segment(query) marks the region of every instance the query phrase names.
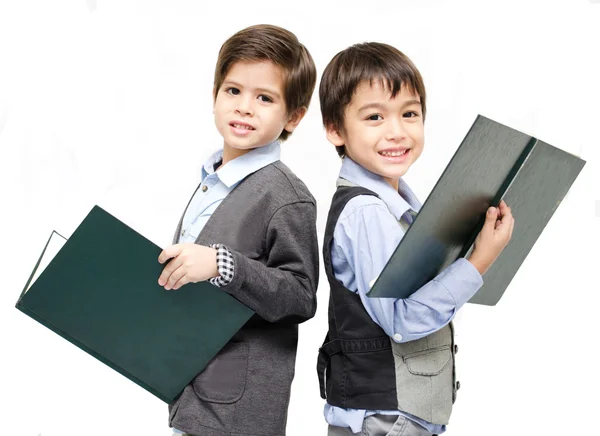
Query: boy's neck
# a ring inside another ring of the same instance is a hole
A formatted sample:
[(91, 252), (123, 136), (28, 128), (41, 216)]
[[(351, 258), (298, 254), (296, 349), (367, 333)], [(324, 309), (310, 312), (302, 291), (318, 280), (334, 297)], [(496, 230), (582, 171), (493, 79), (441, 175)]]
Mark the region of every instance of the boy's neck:
[(221, 166), (223, 166), (227, 163), (235, 159), (244, 155), (253, 150), (254, 149), (237, 149), (230, 146), (226, 143), (224, 143), (223, 152), (223, 156)]
[(384, 181), (390, 185), (397, 193), (399, 189), (399, 178), (389, 178), (383, 177)]

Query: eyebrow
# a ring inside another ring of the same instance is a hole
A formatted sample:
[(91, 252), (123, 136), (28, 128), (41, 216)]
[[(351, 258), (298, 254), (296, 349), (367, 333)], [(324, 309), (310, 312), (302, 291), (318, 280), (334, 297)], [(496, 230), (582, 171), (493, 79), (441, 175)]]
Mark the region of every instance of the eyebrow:
[[(273, 89), (259, 87), (261, 88), (256, 88), (256, 91), (270, 94), (277, 98), (281, 98), (280, 94), (276, 91)], [(228, 80), (223, 82), (223, 86), (225, 85), (229, 85), (238, 87), (243, 88), (243, 86), (235, 81)]]
[[(358, 111), (360, 112), (369, 109), (380, 109), (380, 110), (385, 108), (385, 105), (380, 103), (369, 103), (360, 107)], [(405, 102), (402, 106), (402, 108), (404, 108), (408, 106), (415, 105), (415, 104), (420, 105), (421, 103), (419, 100), (413, 99)]]

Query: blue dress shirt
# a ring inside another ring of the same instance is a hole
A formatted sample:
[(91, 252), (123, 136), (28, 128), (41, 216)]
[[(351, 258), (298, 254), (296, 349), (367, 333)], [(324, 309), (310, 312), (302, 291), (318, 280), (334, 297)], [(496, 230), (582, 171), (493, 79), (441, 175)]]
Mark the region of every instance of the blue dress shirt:
[(215, 153), (203, 164), (201, 182), (194, 194), (183, 218), (179, 242), (194, 242), (212, 214), (224, 199), (244, 178), (262, 168), (280, 159), (280, 143), (276, 141), (268, 145), (254, 149), (244, 155), (232, 160), (215, 171), (213, 166), (222, 160), (223, 149)]
[[(380, 176), (367, 170), (349, 158), (344, 157), (339, 177), (377, 193), (380, 198), (368, 195), (356, 196), (348, 202), (342, 212), (334, 230), (334, 237), (331, 252), (334, 275), (348, 289), (359, 294), (361, 300), (370, 317), (396, 342), (406, 342), (424, 337), (447, 325), (458, 311), (479, 289), (483, 283), (481, 275), (469, 261), (463, 258), (459, 259), (406, 299), (372, 298), (366, 296), (370, 286), (381, 272), (405, 233), (398, 221), (410, 209), (418, 212), (421, 205), (406, 183), (400, 178), (398, 193)], [(344, 409), (326, 404), (324, 410), (326, 421), (333, 426), (350, 427), (354, 433), (360, 433), (365, 417), (375, 414), (401, 414), (426, 428), (429, 432), (439, 434), (445, 431), (445, 426), (433, 424), (399, 410), (375, 411)]]

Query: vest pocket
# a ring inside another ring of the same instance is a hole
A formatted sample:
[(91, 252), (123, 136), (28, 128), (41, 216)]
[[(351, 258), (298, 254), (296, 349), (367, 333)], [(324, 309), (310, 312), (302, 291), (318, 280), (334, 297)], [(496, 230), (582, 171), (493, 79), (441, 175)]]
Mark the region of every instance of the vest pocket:
[(444, 346), (436, 348), (408, 354), (403, 357), (409, 372), (414, 375), (429, 376), (434, 376), (440, 374), (449, 363), (452, 357), (450, 346)]
[(454, 377), (452, 348), (450, 344), (443, 344), (415, 351), (417, 343), (399, 344), (392, 342), (392, 349), (394, 353), (398, 407), (403, 410), (429, 422), (437, 424), (447, 424), (451, 413), (453, 400), (453, 381)]
[(203, 371), (194, 380), (192, 384), (196, 395), (201, 399), (208, 402), (225, 404), (234, 403), (240, 399), (245, 389), (248, 366), (248, 344), (240, 342), (229, 342), (225, 346), (211, 361)]

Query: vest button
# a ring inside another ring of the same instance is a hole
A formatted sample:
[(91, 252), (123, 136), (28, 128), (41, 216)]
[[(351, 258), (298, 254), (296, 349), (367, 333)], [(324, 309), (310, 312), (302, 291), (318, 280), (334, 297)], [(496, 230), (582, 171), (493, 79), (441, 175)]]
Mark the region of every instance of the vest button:
[(209, 189), (208, 188), (205, 184), (203, 187), (202, 185), (202, 191), (205, 192)]
[(458, 347), (455, 343), (454, 348), (454, 353), (455, 355), (458, 351)]
[(395, 333), (393, 337), (394, 341), (399, 342), (403, 339), (402, 335), (398, 333)]

